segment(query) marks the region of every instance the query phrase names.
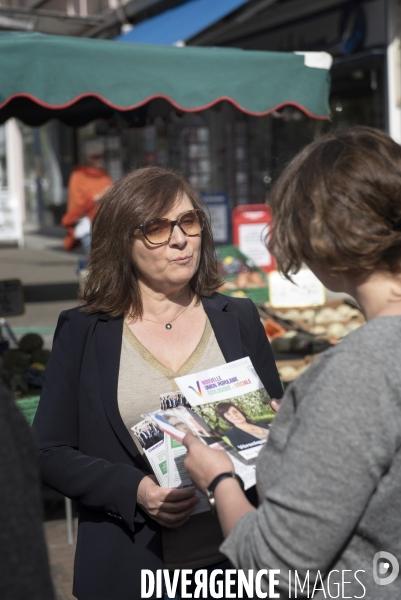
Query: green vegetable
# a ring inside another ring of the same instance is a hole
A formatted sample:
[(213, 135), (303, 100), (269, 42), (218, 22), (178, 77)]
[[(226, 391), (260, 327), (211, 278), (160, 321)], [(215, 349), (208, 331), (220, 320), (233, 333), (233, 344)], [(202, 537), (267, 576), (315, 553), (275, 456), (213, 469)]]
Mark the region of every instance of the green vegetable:
[(43, 338), (39, 335), (35, 333), (28, 333), (22, 337), (19, 343), (19, 347), (21, 351), (31, 354), (32, 353), (43, 348), (44, 342)]
[(18, 349), (7, 349), (2, 355), (3, 364), (5, 369), (23, 369), (30, 364), (30, 355)]
[(44, 365), (46, 365), (50, 357), (51, 351), (46, 349), (41, 348), (43, 349), (36, 350), (32, 353), (31, 358), (31, 362), (34, 363), (38, 362)]

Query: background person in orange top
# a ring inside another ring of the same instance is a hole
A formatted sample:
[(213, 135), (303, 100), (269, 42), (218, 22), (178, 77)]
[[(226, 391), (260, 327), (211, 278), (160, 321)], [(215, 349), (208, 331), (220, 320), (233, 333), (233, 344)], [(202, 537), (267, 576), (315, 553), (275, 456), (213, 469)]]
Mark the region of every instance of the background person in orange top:
[(86, 255), (90, 252), (90, 224), (96, 211), (97, 203), (108, 188), (114, 183), (105, 170), (105, 157), (103, 143), (94, 140), (87, 143), (84, 148), (85, 158), (85, 165), (76, 167), (71, 175), (69, 182), (67, 210), (62, 219), (62, 225), (67, 229), (67, 234), (64, 240), (64, 248), (72, 251), (80, 242)]

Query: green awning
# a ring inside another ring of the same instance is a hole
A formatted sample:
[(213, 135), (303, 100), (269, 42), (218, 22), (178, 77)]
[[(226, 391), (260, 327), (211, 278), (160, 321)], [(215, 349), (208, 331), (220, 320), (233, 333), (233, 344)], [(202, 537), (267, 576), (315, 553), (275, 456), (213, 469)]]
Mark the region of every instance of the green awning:
[(13, 116), (30, 125), (38, 125), (54, 117), (72, 125), (82, 125), (96, 118), (106, 118), (118, 113), (134, 123), (137, 114), (146, 103), (160, 98), (180, 111), (195, 112), (203, 110), (225, 100), (249, 115), (263, 116), (286, 105), (296, 106), (309, 116), (318, 119), (327, 119), (329, 114), (328, 100), (330, 80), (328, 67), (305, 66), (311, 63), (302, 54), (254, 51), (228, 48), (181, 47), (156, 46), (101, 40), (50, 36), (37, 33), (2, 33), (0, 37), (0, 123)]

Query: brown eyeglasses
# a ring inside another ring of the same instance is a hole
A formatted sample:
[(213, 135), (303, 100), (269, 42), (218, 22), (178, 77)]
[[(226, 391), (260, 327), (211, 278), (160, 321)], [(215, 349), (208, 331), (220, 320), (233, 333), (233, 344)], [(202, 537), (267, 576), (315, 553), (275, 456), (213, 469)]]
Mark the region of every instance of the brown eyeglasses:
[(150, 220), (139, 226), (139, 228), (147, 241), (151, 244), (156, 245), (164, 244), (169, 242), (172, 236), (174, 228), (177, 225), (184, 234), (189, 237), (192, 237), (200, 234), (204, 226), (204, 218), (201, 210), (197, 209), (193, 209), (180, 216), (179, 219), (173, 221), (166, 218), (161, 218)]

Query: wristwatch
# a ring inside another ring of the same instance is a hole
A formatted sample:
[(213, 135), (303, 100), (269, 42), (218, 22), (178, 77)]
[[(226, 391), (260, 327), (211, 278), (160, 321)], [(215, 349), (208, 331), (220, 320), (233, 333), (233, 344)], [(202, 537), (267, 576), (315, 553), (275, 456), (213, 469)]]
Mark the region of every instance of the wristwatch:
[(244, 490), (244, 484), (241, 478), (234, 472), (230, 471), (231, 472), (224, 472), (215, 477), (206, 489), (206, 494), (211, 510), (212, 514), (215, 514), (216, 510), (214, 494), (215, 489), (219, 482), (227, 478), (233, 478), (237, 480), (242, 490)]

